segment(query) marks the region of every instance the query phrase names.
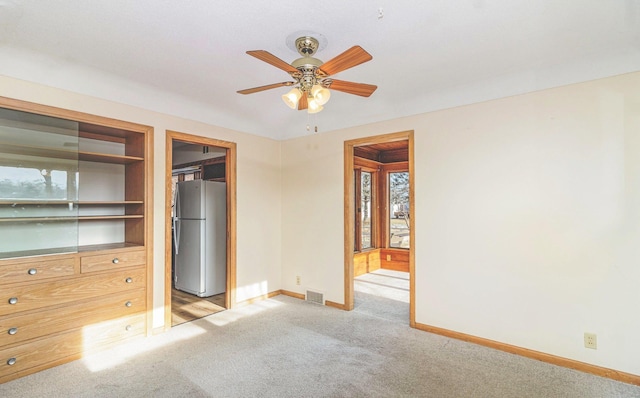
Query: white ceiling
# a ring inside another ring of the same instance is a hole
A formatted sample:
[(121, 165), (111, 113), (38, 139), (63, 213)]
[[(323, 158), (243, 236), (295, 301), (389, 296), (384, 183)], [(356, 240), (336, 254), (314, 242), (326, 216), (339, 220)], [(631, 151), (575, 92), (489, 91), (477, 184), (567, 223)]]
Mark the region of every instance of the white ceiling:
[[(315, 125), (323, 132), (587, 80), (640, 70), (640, 0), (350, 0), (299, 1), (187, 0), (0, 0), (0, 74), (276, 139), (285, 139), (309, 134), (307, 124)], [(248, 95), (236, 94), (237, 90), (290, 80), (285, 72), (244, 53), (248, 50), (265, 50), (289, 63), (300, 56), (286, 45), (296, 32), (314, 32), (323, 35), (328, 44), (315, 56), (325, 62), (357, 43), (371, 54), (374, 60), (337, 74), (335, 78), (378, 85), (377, 91), (368, 99), (335, 91), (325, 109), (316, 116), (287, 108), (279, 97), (289, 89), (285, 87)]]

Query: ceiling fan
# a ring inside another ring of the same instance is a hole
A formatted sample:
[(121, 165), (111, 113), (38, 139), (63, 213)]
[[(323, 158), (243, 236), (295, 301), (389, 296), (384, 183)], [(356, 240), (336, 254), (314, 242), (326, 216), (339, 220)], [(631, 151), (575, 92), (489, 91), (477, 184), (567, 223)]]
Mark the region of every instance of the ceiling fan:
[(322, 110), (331, 95), (330, 89), (360, 96), (369, 97), (378, 87), (373, 85), (333, 79), (331, 76), (350, 68), (371, 60), (372, 56), (358, 45), (354, 46), (328, 61), (324, 63), (319, 59), (312, 57), (318, 49), (319, 45), (318, 40), (310, 36), (302, 36), (295, 41), (295, 46), (298, 52), (302, 57), (289, 64), (268, 52), (263, 50), (247, 51), (248, 54), (287, 72), (294, 81), (288, 81), (236, 91), (241, 94), (250, 94), (284, 86), (294, 86), (290, 91), (282, 96), (283, 101), (291, 108), (301, 110), (307, 109), (308, 113), (316, 113)]

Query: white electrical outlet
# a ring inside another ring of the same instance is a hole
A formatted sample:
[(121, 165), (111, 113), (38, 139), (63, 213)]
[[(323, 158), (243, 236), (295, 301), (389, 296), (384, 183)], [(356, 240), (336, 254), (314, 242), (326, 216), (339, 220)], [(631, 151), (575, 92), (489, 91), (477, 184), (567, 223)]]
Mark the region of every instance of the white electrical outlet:
[(300, 276), (296, 276), (296, 285), (300, 285), (301, 283), (301, 278)]
[(584, 336), (584, 346), (587, 348), (593, 349), (597, 349), (597, 335), (592, 333), (586, 333), (585, 331)]

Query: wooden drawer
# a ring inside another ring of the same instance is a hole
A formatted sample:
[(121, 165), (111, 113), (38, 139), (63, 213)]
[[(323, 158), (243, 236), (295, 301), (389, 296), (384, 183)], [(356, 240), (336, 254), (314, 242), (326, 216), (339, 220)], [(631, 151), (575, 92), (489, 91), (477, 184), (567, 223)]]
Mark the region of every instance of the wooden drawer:
[(26, 261), (22, 260), (7, 262), (0, 262), (0, 284), (8, 284), (24, 282), (36, 282), (47, 279), (73, 275), (75, 271), (74, 267), (75, 261), (74, 257), (50, 258), (43, 257), (35, 261), (32, 259)]
[(0, 295), (0, 316), (38, 309), (68, 303), (79, 300), (87, 300), (92, 298), (135, 289), (142, 289), (146, 287), (146, 270), (144, 266), (107, 273), (81, 276), (29, 285), (15, 286), (4, 286)]
[(24, 312), (17, 315), (11, 315), (0, 317), (0, 347), (8, 345), (20, 343), (27, 340), (67, 330), (97, 323), (146, 311), (146, 294), (144, 289), (139, 289), (114, 294), (92, 300), (85, 300), (62, 307), (56, 307), (48, 309)]
[(53, 365), (77, 358), (83, 355), (103, 348), (113, 343), (134, 337), (143, 335), (146, 329), (145, 317), (144, 313), (104, 322), (34, 340), (16, 346), (0, 349), (0, 383), (31, 373), (28, 369), (35, 368), (39, 370), (48, 364)]
[(101, 271), (105, 271), (123, 268), (144, 265), (146, 262), (146, 254), (145, 250), (132, 251), (112, 252), (108, 254), (104, 254), (81, 257), (81, 273), (85, 273)]

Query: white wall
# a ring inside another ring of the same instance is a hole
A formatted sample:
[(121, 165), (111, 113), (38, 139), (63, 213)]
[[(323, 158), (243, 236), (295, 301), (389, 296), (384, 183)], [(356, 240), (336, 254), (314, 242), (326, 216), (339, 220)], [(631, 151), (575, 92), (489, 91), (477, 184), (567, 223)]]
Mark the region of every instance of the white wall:
[[(325, 299), (340, 303), (343, 302), (343, 281), (342, 274), (344, 237), (343, 232), (343, 140), (347, 139), (341, 134), (310, 134), (310, 136), (299, 139), (284, 141), (282, 147), (282, 202), (283, 216), (282, 243), (283, 256), (282, 271), (283, 276), (282, 289), (304, 294), (307, 289), (324, 292)], [(300, 276), (301, 286), (296, 285), (296, 276)]]
[[(640, 346), (632, 344), (640, 333), (638, 284), (640, 276), (640, 72), (585, 83), (297, 139), (283, 142), (283, 266), (282, 288), (302, 293), (309, 287), (324, 291), (327, 300), (343, 303), (343, 141), (355, 138), (414, 129), (415, 133), (416, 322), (431, 325), (640, 375)], [(592, 351), (583, 347), (583, 332), (597, 333), (598, 349)], [(301, 286), (294, 285), (297, 274), (302, 278)]]
[[(163, 324), (164, 236), (164, 158), (166, 129), (236, 142), (238, 146), (238, 301), (282, 288), (303, 293), (308, 288), (324, 291), (326, 300), (343, 302), (343, 141), (355, 138), (414, 129), (415, 133), (416, 245), (416, 322), (427, 324), (640, 375), (640, 348), (632, 343), (640, 333), (640, 295), (636, 286), (640, 278), (640, 116), (640, 72), (447, 110), (279, 142), (145, 110), (0, 76), (0, 95), (150, 125), (155, 128), (154, 159), (154, 327)], [(582, 348), (582, 334), (586, 331), (598, 334), (598, 351)], [(295, 276), (301, 276), (301, 286), (295, 285)]]
[(171, 130), (238, 143), (237, 145), (237, 302), (280, 289), (281, 246), (280, 241), (281, 218), (280, 211), (280, 142), (272, 140), (158, 113), (127, 105), (120, 104), (16, 79), (0, 76), (0, 95), (8, 97), (148, 125), (154, 127), (154, 179), (154, 221), (153, 241), (154, 269), (154, 314), (153, 327), (161, 327), (164, 321), (164, 263), (165, 165), (165, 148), (166, 130)]

